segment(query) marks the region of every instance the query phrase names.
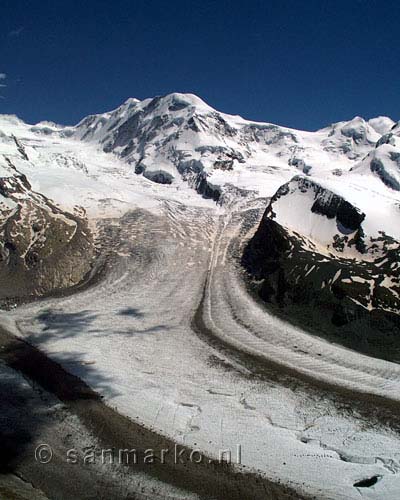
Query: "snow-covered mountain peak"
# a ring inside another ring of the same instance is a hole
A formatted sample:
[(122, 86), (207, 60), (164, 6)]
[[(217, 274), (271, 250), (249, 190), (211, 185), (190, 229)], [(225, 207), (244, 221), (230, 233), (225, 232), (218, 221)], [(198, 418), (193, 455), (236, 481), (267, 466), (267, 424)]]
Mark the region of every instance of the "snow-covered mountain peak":
[(386, 116), (379, 116), (368, 120), (368, 124), (378, 133), (382, 135), (387, 133), (392, 129), (395, 124), (395, 122), (390, 118)]
[(346, 122), (340, 122), (334, 125), (331, 134), (332, 135), (339, 133), (344, 136), (348, 138), (353, 140), (355, 144), (359, 144), (367, 142), (371, 144), (377, 142), (375, 141), (379, 139), (380, 135), (373, 127), (360, 116), (357, 116), (352, 119)]
[[(330, 182), (333, 192), (341, 191), (344, 180), (343, 176), (351, 172), (352, 183), (357, 176), (357, 182), (376, 182), (377, 170), (369, 181), (363, 171), (371, 173), (370, 167), (363, 169), (361, 163), (371, 161), (368, 155), (383, 155), (383, 163), (388, 165), (389, 171), (393, 169), (393, 150), (390, 157), (382, 152), (374, 153), (375, 148), (388, 143), (395, 149), (399, 147), (397, 135), (400, 130), (390, 118), (382, 116), (367, 121), (358, 115), (348, 121), (339, 122), (315, 132), (296, 130), (269, 123), (255, 122), (217, 111), (194, 94), (171, 93), (142, 100), (130, 98), (114, 110), (86, 117), (73, 127), (63, 127), (50, 122), (42, 122), (32, 126), (26, 125), (15, 117), (6, 117), (0, 121), (0, 129), (5, 135), (4, 141), (13, 144), (12, 134), (16, 135), (23, 144), (28, 131), (44, 140), (46, 136), (67, 145), (80, 144), (79, 148), (90, 147), (126, 166), (133, 175), (137, 174), (157, 183), (196, 188), (199, 193), (218, 200), (221, 196), (234, 190), (271, 197), (280, 186), (299, 174), (311, 176), (318, 182), (322, 179)], [(53, 161), (85, 170), (84, 162), (75, 155), (72, 159), (63, 154), (63, 161), (59, 155)], [(30, 158), (36, 158), (38, 149), (34, 145), (28, 153)], [(383, 183), (383, 189), (390, 189), (387, 185)]]
[(64, 217), (98, 218), (119, 216), (137, 207), (157, 210), (163, 198), (193, 205), (216, 206), (208, 197), (228, 207), (247, 197), (272, 198), (265, 218), (272, 222), (265, 225), (265, 242), (272, 227), (284, 232), (289, 240), (307, 252), (317, 252), (325, 259), (345, 259), (372, 263), (388, 255), (400, 239), (397, 221), (400, 214), (400, 126), (387, 117), (378, 117), (367, 121), (360, 117), (337, 123), (315, 132), (302, 131), (269, 123), (255, 122), (217, 111), (193, 94), (174, 93), (143, 100), (130, 98), (114, 110), (86, 117), (75, 126), (63, 127), (48, 121), (29, 126), (14, 116), (0, 116), (0, 183), (2, 187), (0, 214), (3, 220), (14, 224), (15, 214), (24, 212), (45, 213), (49, 221), (49, 232), (56, 222), (52, 214), (52, 205), (70, 213)]
[(155, 98), (160, 105), (160, 109), (166, 110), (166, 106), (168, 106), (168, 111), (178, 111), (183, 108), (189, 106), (195, 107), (198, 111), (207, 112), (211, 112), (215, 110), (199, 97), (197, 95), (189, 93), (179, 93), (175, 92), (163, 96), (159, 96)]
[(373, 150), (357, 165), (352, 169), (351, 173), (362, 175), (372, 175), (377, 178), (392, 191), (400, 191), (400, 152), (398, 147), (396, 147), (395, 143), (388, 138), (387, 142), (383, 143)]
[(64, 135), (95, 144), (105, 152), (113, 154), (134, 167), (136, 173), (156, 182), (170, 184), (185, 181), (216, 199), (231, 184), (240, 189), (255, 191), (270, 197), (280, 184), (300, 172), (312, 175), (317, 172), (348, 171), (358, 161), (365, 157), (381, 136), (372, 125), (386, 129), (392, 122), (384, 117), (376, 120), (370, 124), (360, 117), (356, 117), (349, 121), (338, 123), (316, 132), (308, 132), (296, 130), (274, 124), (248, 121), (240, 117), (218, 112), (194, 94), (173, 93), (141, 101), (129, 99), (114, 111), (87, 117), (76, 126), (63, 131)]

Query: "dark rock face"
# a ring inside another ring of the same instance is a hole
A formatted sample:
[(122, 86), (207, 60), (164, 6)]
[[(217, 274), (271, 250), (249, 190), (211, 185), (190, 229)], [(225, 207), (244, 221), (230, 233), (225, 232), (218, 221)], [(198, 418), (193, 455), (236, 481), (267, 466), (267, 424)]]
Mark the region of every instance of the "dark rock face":
[(377, 148), (382, 145), (385, 144), (395, 145), (395, 140), (392, 133), (389, 132), (389, 133), (382, 135), (382, 136), (377, 142), (375, 147)]
[(400, 191), (400, 183), (392, 176), (387, 172), (382, 162), (376, 158), (371, 161), (370, 167), (372, 172), (377, 174), (384, 184), (393, 190)]
[(354, 140), (354, 142), (359, 143), (366, 139), (367, 136), (365, 127), (359, 126), (361, 127), (350, 127), (342, 128), (341, 130), (341, 134), (346, 137), (350, 138)]
[(173, 179), (172, 175), (167, 172), (161, 171), (149, 171), (143, 170), (143, 175), (150, 180), (157, 183), (162, 184), (171, 184), (173, 180)]
[(314, 185), (316, 194), (314, 203), (310, 210), (313, 212), (328, 217), (328, 219), (332, 219), (336, 218), (337, 222), (347, 229), (351, 232), (355, 231), (360, 228), (362, 222), (365, 218), (365, 214), (352, 205), (342, 197), (332, 193), (327, 201), (323, 193), (327, 191), (320, 186)]
[(229, 160), (216, 160), (214, 163), (214, 168), (219, 169), (225, 171), (229, 171), (233, 170), (233, 160), (231, 159)]
[[(400, 244), (383, 234), (376, 244), (385, 249), (384, 255), (372, 261), (352, 258), (342, 258), (319, 253), (310, 241), (298, 234), (290, 233), (271, 217), (274, 211), (269, 207), (266, 211), (254, 236), (247, 244), (242, 257), (242, 264), (247, 272), (250, 286), (274, 313), (322, 337), (373, 356), (400, 362), (400, 268), (398, 260)], [(335, 201), (330, 215), (334, 213), (348, 227), (357, 227), (361, 220), (360, 214), (354, 211), (345, 204)], [(387, 286), (387, 279), (391, 279), (391, 286)]]
[(289, 165), (294, 166), (300, 170), (305, 174), (308, 175), (312, 169), (312, 167), (306, 164), (304, 160), (303, 159), (294, 157), (295, 158), (291, 158), (288, 162)]
[(358, 209), (342, 198), (336, 195), (334, 195), (330, 198), (329, 203), (325, 203), (318, 195), (311, 209), (315, 213), (326, 216), (330, 219), (336, 218), (337, 222), (347, 229), (351, 232), (359, 230), (362, 222), (365, 218), (365, 214), (361, 213)]
[(207, 174), (204, 172), (200, 172), (194, 179), (194, 184), (197, 192), (205, 198), (213, 199), (214, 201), (218, 202), (221, 196), (221, 192), (219, 188), (216, 188), (210, 185), (207, 180)]
[(113, 137), (113, 141), (108, 143), (104, 147), (104, 152), (111, 152), (114, 148), (122, 146), (126, 146), (129, 142), (137, 137), (140, 124), (143, 117), (143, 112), (139, 111), (131, 116), (129, 119), (116, 128), (116, 131)]
[(0, 283), (0, 303), (36, 297), (57, 290), (68, 288), (77, 284), (90, 272), (94, 255), (94, 248), (91, 233), (84, 219), (80, 216), (62, 211), (44, 196), (33, 191), (25, 176), (17, 173), (14, 176), (0, 179), (0, 189), (1, 195), (15, 205), (14, 208), (1, 208), (0, 213)]
[[(338, 232), (333, 238), (332, 246), (339, 251), (343, 251), (346, 246), (354, 246), (361, 253), (365, 253), (365, 244), (363, 239), (364, 235), (362, 227), (362, 223), (365, 218), (365, 214), (342, 197), (330, 191), (308, 178), (300, 176), (295, 176), (292, 180), (280, 187), (272, 198), (270, 203), (266, 210), (266, 214), (272, 219), (275, 217), (274, 208), (274, 203), (281, 198), (297, 190), (303, 193), (311, 192), (314, 201), (311, 207), (311, 212), (334, 220), (335, 218)], [(353, 233), (352, 240), (348, 237)]]
[[(351, 204), (342, 197), (329, 191), (318, 184), (307, 178), (296, 176), (290, 181), (297, 183), (299, 190), (305, 192), (313, 190), (315, 200), (311, 208), (311, 212), (325, 216), (330, 219), (336, 218), (337, 222), (344, 228), (353, 232), (360, 229), (362, 223), (365, 218), (365, 214), (356, 207)], [(275, 201), (289, 192), (289, 184), (284, 184), (277, 192), (271, 200), (271, 207)]]

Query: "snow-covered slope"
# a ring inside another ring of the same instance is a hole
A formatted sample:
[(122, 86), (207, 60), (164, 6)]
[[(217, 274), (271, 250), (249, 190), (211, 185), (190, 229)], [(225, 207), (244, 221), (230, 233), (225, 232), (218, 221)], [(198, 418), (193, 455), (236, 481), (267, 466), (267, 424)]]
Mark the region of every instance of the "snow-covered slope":
[(400, 267), (399, 263), (400, 241), (400, 150), (394, 127), (377, 141), (366, 155), (349, 170), (337, 176), (322, 175), (321, 171), (312, 176), (297, 175), (280, 187), (270, 200), (259, 228), (245, 252), (244, 265), (259, 282), (258, 291), (264, 300), (277, 306), (291, 318), (321, 332), (329, 338), (354, 348), (356, 338), (360, 337), (360, 349), (369, 354), (390, 359), (392, 355), (388, 347), (393, 341), (392, 335), (397, 336), (400, 328)]
[[(14, 117), (1, 119), (0, 130), (5, 134), (15, 133), (29, 138), (33, 151), (47, 150), (47, 144), (58, 144), (66, 155), (54, 157), (51, 162), (83, 171), (87, 168), (84, 158), (76, 158), (76, 151), (90, 151), (89, 157), (93, 157), (93, 148), (102, 158), (102, 163), (119, 164), (119, 169), (127, 171), (131, 169), (141, 176), (162, 184), (173, 184), (181, 189), (182, 181), (209, 197), (217, 199), (224, 193), (234, 191), (252, 191), (262, 196), (272, 196), (280, 186), (297, 174), (318, 175), (330, 178), (349, 171), (371, 151), (384, 134), (388, 134), (395, 124), (390, 118), (380, 117), (366, 121), (358, 116), (347, 122), (340, 122), (315, 132), (300, 131), (268, 123), (250, 122), (239, 117), (218, 112), (194, 95), (175, 93), (144, 100), (129, 99), (115, 110), (101, 114), (89, 116), (73, 127), (65, 127), (49, 122), (42, 122), (30, 128)], [(112, 153), (107, 160), (100, 153)], [(6, 120), (8, 126), (3, 128)]]
[(385, 117), (380, 117), (367, 122), (358, 117), (348, 122), (337, 123), (316, 132), (300, 131), (267, 123), (250, 122), (239, 117), (218, 112), (194, 95), (176, 93), (141, 101), (129, 99), (114, 111), (84, 118), (77, 126), (64, 128), (48, 123), (39, 124), (31, 129), (37, 134), (77, 139), (96, 146), (107, 153), (111, 152), (121, 160), (133, 166), (135, 172), (159, 183), (179, 183), (182, 178), (201, 192), (216, 199), (231, 186), (243, 190), (253, 190), (264, 196), (271, 196), (280, 185), (300, 171), (307, 173), (321, 172), (336, 173), (348, 170), (368, 153), (384, 132), (393, 126), (393, 121)]
[[(115, 110), (85, 118), (74, 127), (65, 127), (47, 121), (31, 126), (12, 116), (0, 116), (0, 164), (2, 180), (14, 175), (25, 176), (31, 191), (44, 196), (59, 209), (86, 218), (119, 216), (133, 207), (156, 209), (161, 198), (199, 205), (209, 203), (198, 195), (215, 200), (222, 204), (249, 196), (274, 197), (271, 212), (275, 213), (275, 221), (292, 232), (306, 238), (326, 255), (340, 253), (344, 257), (368, 260), (387, 249), (379, 240), (382, 233), (396, 240), (400, 238), (396, 222), (400, 200), (400, 175), (399, 171), (400, 129), (389, 117), (379, 117), (366, 121), (359, 117), (334, 124), (315, 132), (300, 131), (272, 124), (247, 121), (240, 117), (218, 112), (194, 95), (176, 93), (144, 100), (129, 99)], [(324, 214), (323, 199), (344, 207), (350, 206), (363, 222), (355, 231), (337, 218)], [(2, 196), (3, 218), (15, 206), (15, 200)]]
[(79, 283), (90, 270), (94, 253), (93, 239), (83, 214), (77, 209), (70, 213), (57, 206), (43, 194), (35, 191), (27, 177), (19, 168), (24, 165), (29, 165), (29, 158), (24, 147), (14, 135), (4, 141), (8, 154), (0, 156), (0, 274), (1, 284), (0, 301), (10, 303), (14, 298), (41, 295), (53, 290), (69, 287)]

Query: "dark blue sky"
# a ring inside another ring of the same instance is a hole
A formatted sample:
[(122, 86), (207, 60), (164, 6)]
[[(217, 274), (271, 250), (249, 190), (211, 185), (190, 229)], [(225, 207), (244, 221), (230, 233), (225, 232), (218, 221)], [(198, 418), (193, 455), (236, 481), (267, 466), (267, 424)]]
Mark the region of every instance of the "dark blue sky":
[(195, 93), (219, 110), (257, 120), (273, 122), (298, 128), (315, 129), (335, 121), (361, 115), (367, 118), (382, 114), (400, 119), (400, 1), (348, 0), (211, 1), (99, 0), (92, 1), (2, 0), (0, 4), (0, 86), (0, 113), (15, 113), (30, 123), (45, 119), (71, 125), (88, 114), (113, 109), (129, 97), (145, 98), (174, 91)]

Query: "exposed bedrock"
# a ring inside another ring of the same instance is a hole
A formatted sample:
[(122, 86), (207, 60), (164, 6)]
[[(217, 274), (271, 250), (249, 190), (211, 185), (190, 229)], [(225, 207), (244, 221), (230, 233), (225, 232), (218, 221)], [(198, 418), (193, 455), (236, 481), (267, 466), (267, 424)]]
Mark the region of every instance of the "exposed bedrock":
[(144, 170), (143, 173), (144, 177), (148, 178), (148, 179), (160, 184), (171, 184), (173, 180), (173, 176), (168, 172), (166, 172), (162, 170)]
[[(384, 234), (371, 243), (381, 250), (378, 257), (366, 259), (364, 253), (358, 253), (359, 258), (354, 258), (354, 253), (341, 256), (340, 251), (323, 253), (320, 246), (309, 238), (282, 225), (274, 214), (274, 202), (289, 192), (288, 186), (284, 186), (273, 198), (265, 213), (255, 234), (244, 250), (242, 262), (249, 275), (252, 288), (264, 302), (277, 314), (329, 340), (377, 357), (400, 362), (400, 276), (398, 260), (400, 244)], [(348, 203), (337, 197), (327, 197), (326, 192), (323, 198), (330, 203), (313, 202), (312, 210), (329, 218), (333, 217), (347, 228), (352, 230), (361, 229), (362, 215)], [(359, 247), (365, 250), (364, 244), (360, 236)], [(354, 239), (354, 234), (349, 236)]]
[(66, 212), (60, 209), (44, 196), (34, 192), (25, 176), (17, 175), (0, 179), (0, 192), (3, 202), (0, 207), (0, 304), (7, 306), (17, 301), (41, 296), (53, 291), (66, 289), (78, 284), (90, 273), (94, 260), (94, 248), (92, 235), (83, 216)]
[(295, 176), (291, 181), (281, 186), (272, 198), (267, 211), (270, 215), (274, 213), (274, 205), (281, 197), (292, 194), (297, 191), (303, 194), (309, 194), (313, 201), (311, 208), (311, 212), (327, 217), (329, 219), (336, 219), (338, 225), (344, 229), (352, 232), (360, 229), (362, 223), (366, 216), (356, 207), (339, 195), (332, 192), (308, 178), (300, 176)]

